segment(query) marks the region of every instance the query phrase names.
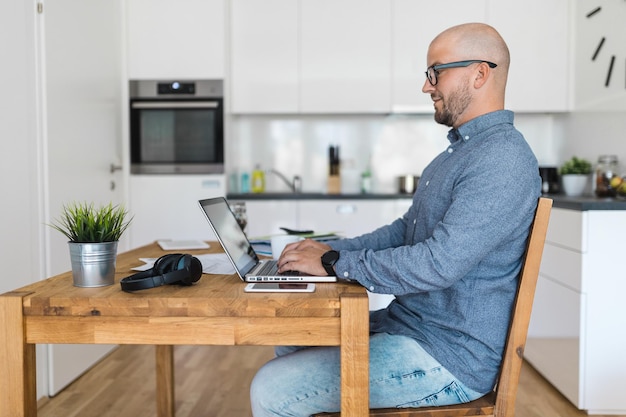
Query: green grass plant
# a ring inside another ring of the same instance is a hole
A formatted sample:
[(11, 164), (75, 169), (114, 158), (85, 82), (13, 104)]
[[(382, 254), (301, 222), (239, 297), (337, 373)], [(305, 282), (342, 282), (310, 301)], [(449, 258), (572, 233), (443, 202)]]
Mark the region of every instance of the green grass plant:
[(118, 241), (131, 222), (132, 217), (127, 220), (128, 213), (123, 206), (114, 205), (111, 203), (105, 206), (95, 207), (93, 203), (88, 203), (72, 203), (64, 206), (60, 218), (50, 226), (62, 233), (72, 242), (83, 243), (88, 243), (111, 242)]
[(574, 156), (563, 164), (560, 169), (560, 175), (567, 175), (572, 174), (585, 175), (590, 174), (592, 170), (592, 166), (590, 162), (582, 158)]

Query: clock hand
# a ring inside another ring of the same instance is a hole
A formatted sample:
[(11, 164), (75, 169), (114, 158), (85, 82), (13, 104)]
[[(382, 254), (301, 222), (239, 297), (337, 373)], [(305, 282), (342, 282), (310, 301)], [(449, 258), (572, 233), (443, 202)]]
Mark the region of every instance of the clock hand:
[(615, 59), (616, 58), (615, 55), (613, 55), (610, 62), (606, 80), (605, 85), (605, 87), (608, 87), (610, 82), (610, 79), (612, 74), (612, 70), (614, 65)]
[(593, 60), (591, 61), (595, 61), (606, 39), (605, 37), (602, 37), (591, 59)]

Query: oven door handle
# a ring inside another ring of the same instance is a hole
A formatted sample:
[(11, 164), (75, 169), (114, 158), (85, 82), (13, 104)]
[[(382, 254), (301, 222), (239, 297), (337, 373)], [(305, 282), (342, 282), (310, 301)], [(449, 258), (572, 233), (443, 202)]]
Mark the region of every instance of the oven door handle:
[(134, 109), (174, 109), (197, 108), (219, 108), (219, 102), (215, 101), (159, 101), (155, 102), (149, 101), (151, 102), (133, 102), (130, 106)]

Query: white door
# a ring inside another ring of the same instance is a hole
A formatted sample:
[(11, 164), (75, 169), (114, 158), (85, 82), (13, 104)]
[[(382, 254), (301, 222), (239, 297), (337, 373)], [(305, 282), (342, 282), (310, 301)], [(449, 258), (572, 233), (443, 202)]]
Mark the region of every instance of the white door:
[[(43, 129), (45, 184), (44, 202), (47, 223), (57, 218), (63, 205), (75, 201), (93, 202), (97, 205), (110, 202), (121, 203), (124, 196), (122, 171), (111, 172), (111, 164), (118, 166), (122, 163), (121, 133), (122, 99), (122, 49), (121, 0), (57, 0), (45, 3), (39, 22), (39, 56), (41, 60), (41, 85), (42, 117), (45, 124)], [(50, 345), (48, 350), (49, 368), (49, 394), (53, 395), (110, 350), (111, 346)], [(65, 236), (47, 227), (46, 248), (46, 272), (48, 276), (70, 270), (69, 254)]]

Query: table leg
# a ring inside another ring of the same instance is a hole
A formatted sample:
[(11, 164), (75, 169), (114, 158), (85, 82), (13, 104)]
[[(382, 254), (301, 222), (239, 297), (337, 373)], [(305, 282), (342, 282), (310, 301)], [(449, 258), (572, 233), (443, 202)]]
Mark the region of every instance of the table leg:
[(174, 366), (173, 351), (174, 347), (171, 345), (156, 345), (156, 386), (157, 408), (157, 413), (158, 417), (174, 417), (175, 413), (174, 376)]
[(36, 388), (36, 368), (35, 345), (26, 343), (26, 339), (23, 312), (23, 299), (28, 293), (11, 292), (0, 296), (0, 351), (0, 416), (23, 417), (36, 417), (37, 413)]
[(367, 294), (342, 294), (341, 300), (341, 417), (360, 417), (369, 415), (369, 307)]

